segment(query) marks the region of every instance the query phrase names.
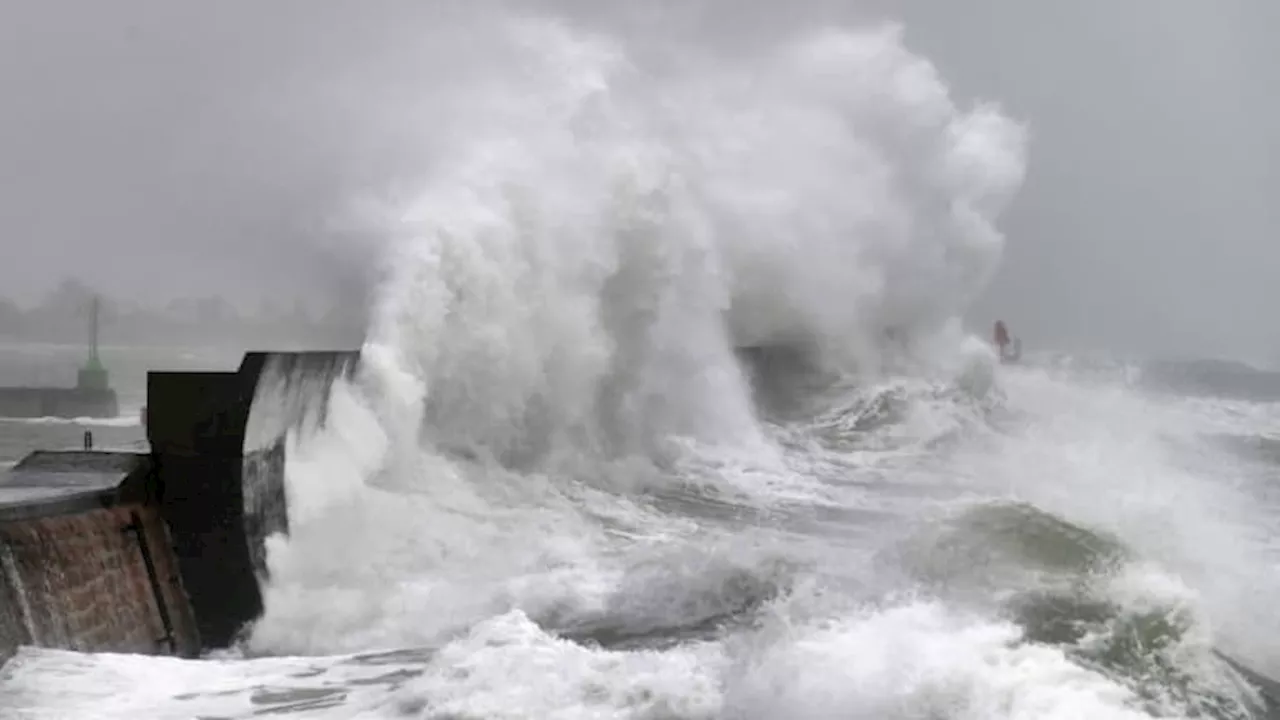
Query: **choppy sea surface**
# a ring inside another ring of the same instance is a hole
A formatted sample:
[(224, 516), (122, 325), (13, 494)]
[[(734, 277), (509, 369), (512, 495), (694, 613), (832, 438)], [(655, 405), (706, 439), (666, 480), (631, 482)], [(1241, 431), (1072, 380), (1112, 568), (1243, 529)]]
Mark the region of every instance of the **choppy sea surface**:
[[(997, 221), (1025, 174), (1025, 129), (994, 106), (954, 99), (937, 68), (908, 49), (895, 26), (811, 27), (720, 53), (708, 44), (636, 53), (628, 37), (555, 19), (477, 14), (475, 27), (446, 27), (424, 52), (448, 54), (405, 74), (424, 73), (404, 124), (421, 123), (429, 167), (372, 210), (382, 231), (368, 250), (382, 262), (359, 373), (329, 388), (327, 423), (290, 437), (287, 485), (291, 535), (270, 540), (264, 613), (238, 647), (197, 661), (25, 648), (0, 671), (0, 717), (22, 720), (176, 718), (686, 719), (1263, 717), (1268, 710), (1254, 676), (1280, 676), (1280, 492), (1280, 410), (1247, 391), (1148, 383), (1143, 366), (1046, 356), (1003, 366), (956, 322), (998, 267), (1005, 242)], [(12, 460), (32, 444), (79, 444), (80, 423), (0, 421), (4, 453)], [(108, 359), (123, 387), (147, 364), (123, 351)], [(127, 418), (99, 430), (103, 445), (138, 443)], [(128, 419), (143, 396), (122, 388)], [(235, 367), (197, 356), (194, 366)]]
[[(763, 422), (765, 444), (756, 454), (686, 451), (668, 468), (626, 471), (604, 483), (590, 476), (521, 475), (488, 466), (481, 475), (433, 476), (409, 488), (365, 475), (357, 445), (379, 443), (374, 422), (357, 404), (358, 387), (335, 387), (337, 413), (323, 433), (296, 443), (290, 469), (294, 537), (276, 547), (269, 613), (245, 647), (197, 661), (24, 648), (0, 675), (1, 716), (17, 718), (482, 717), (1260, 717), (1266, 702), (1233, 668), (1232, 661), (1262, 674), (1279, 671), (1271, 600), (1280, 589), (1280, 408), (1272, 404), (1143, 390), (1128, 372), (1073, 371), (1058, 362), (999, 367), (984, 395), (902, 379), (873, 388), (829, 384)], [(57, 437), (55, 422), (12, 422), (40, 441)]]

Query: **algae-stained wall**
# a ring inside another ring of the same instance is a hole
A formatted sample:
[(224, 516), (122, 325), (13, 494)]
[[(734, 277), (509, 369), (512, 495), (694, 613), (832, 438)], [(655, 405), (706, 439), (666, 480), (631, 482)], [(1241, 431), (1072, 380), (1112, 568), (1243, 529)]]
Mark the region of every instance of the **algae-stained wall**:
[(180, 577), (169, 534), (154, 495), (152, 466), (149, 457), (132, 452), (34, 452), (0, 478), (0, 660), (21, 644), (76, 650), (196, 655), (200, 648), (200, 639)]
[[(84, 651), (196, 654), (200, 646), (176, 570), (164, 525), (155, 509), (135, 504), (75, 514), (13, 521), (0, 525), (0, 556), (8, 594), (17, 602), (0, 623), (19, 626), (19, 643)], [(147, 542), (155, 577), (154, 586), (143, 553), (142, 543)]]

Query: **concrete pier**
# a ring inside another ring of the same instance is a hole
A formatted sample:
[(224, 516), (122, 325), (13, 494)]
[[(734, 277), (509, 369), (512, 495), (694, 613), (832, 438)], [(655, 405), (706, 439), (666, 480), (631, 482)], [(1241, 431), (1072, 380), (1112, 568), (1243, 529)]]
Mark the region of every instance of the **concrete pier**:
[(77, 384), (73, 387), (0, 387), (0, 418), (30, 418), (53, 417), (73, 419), (82, 417), (91, 418), (114, 418), (120, 414), (117, 395), (110, 385), (109, 374), (101, 360), (99, 352), (99, 302), (95, 297), (90, 308), (88, 358), (77, 374)]

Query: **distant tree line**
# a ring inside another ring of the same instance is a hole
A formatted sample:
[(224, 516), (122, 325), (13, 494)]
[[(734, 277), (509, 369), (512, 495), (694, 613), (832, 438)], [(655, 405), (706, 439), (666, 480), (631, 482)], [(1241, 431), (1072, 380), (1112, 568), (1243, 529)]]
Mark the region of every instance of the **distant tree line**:
[(34, 305), (25, 306), (0, 296), (0, 340), (60, 343), (87, 343), (91, 301), (98, 296), (100, 303), (100, 338), (103, 345), (210, 346), (344, 348), (361, 342), (365, 318), (362, 303), (332, 305), (324, 308), (308, 307), (301, 300), (283, 303), (265, 302), (253, 310), (238, 308), (221, 297), (178, 298), (160, 307), (148, 307), (104, 295), (79, 279), (66, 279)]

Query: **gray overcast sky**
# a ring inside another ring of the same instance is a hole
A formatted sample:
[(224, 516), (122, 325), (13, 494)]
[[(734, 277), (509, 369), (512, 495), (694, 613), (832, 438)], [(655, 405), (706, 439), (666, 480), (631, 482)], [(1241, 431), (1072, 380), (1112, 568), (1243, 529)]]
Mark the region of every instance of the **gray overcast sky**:
[[(81, 274), (112, 292), (153, 300), (194, 292), (269, 294), (346, 292), (361, 283), (361, 245), (325, 226), (341, 198), (416, 162), (407, 143), (414, 115), (389, 112), (420, 87), (449, 75), (447, 46), (423, 51), (427, 29), (447, 28), (467, 2), (316, 0), (194, 2), (190, 0), (0, 0), (0, 158), (4, 168), (0, 198), (0, 294), (33, 299), (65, 274)], [(1280, 4), (1263, 0), (1063, 1), (987, 0), (854, 3), (741, 1), (609, 3), (539, 2), (636, 32), (702, 32), (749, 47), (753, 36), (787, 23), (835, 21), (879, 11), (905, 20), (908, 44), (935, 62), (961, 99), (996, 99), (1032, 129), (1028, 182), (1004, 223), (1010, 238), (1002, 271), (970, 318), (979, 327), (1002, 315), (1032, 348), (1038, 344), (1280, 360), (1280, 333), (1270, 311), (1279, 300), (1280, 212), (1271, 201), (1280, 189), (1280, 96), (1273, 91), (1280, 62)]]
[(979, 0), (960, 3), (913, 3), (905, 6), (909, 42), (927, 51), (959, 92), (1000, 99), (1011, 113), (1029, 121), (1032, 136), (1027, 184), (1004, 224), (1010, 238), (1002, 271), (975, 315), (1002, 315), (1029, 338), (1073, 347), (1098, 346), (1168, 354), (1226, 355), (1280, 364), (1280, 326), (1273, 311), (1280, 299), (1280, 205), (1280, 96), (1273, 92), (1280, 69), (1280, 3), (1257, 0), (1172, 0), (1153, 2)]

